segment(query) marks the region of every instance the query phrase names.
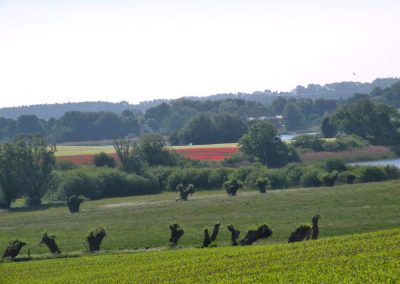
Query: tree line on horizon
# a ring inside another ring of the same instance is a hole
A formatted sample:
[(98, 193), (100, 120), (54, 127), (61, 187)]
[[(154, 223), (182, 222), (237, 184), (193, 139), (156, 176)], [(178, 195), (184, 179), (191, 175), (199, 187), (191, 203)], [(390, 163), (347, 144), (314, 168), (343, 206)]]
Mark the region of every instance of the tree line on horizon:
[[(345, 109), (361, 101), (368, 101), (375, 105), (386, 105), (390, 108), (400, 108), (400, 81), (385, 89), (376, 87), (368, 94), (355, 94), (347, 100), (339, 100), (292, 98), (278, 97), (270, 104), (266, 105), (256, 102), (239, 99), (212, 100), (198, 101), (187, 99), (180, 99), (162, 103), (149, 109), (143, 114), (129, 110), (125, 110), (118, 114), (110, 112), (88, 112), (74, 111), (68, 112), (58, 119), (52, 118), (48, 120), (40, 119), (34, 115), (23, 115), (15, 119), (0, 118), (0, 141), (6, 141), (19, 134), (27, 135), (37, 133), (44, 136), (52, 143), (75, 142), (100, 140), (131, 137), (137, 137), (144, 133), (155, 132), (170, 137), (170, 142), (175, 145), (190, 144), (204, 144), (237, 142), (240, 137), (247, 132), (247, 128), (257, 120), (266, 120), (272, 122), (279, 131), (318, 131), (321, 123), (325, 126), (336, 126), (330, 132), (342, 131), (348, 134), (356, 134), (370, 141), (369, 133), (361, 133), (360, 127), (348, 127), (349, 123), (342, 123), (338, 121), (350, 116), (344, 116)], [(384, 113), (395, 113), (385, 108)], [(375, 139), (372, 144), (383, 143)], [(362, 112), (362, 108), (358, 108), (356, 112)], [(328, 124), (327, 117), (332, 120)], [(379, 106), (376, 110), (383, 108)]]

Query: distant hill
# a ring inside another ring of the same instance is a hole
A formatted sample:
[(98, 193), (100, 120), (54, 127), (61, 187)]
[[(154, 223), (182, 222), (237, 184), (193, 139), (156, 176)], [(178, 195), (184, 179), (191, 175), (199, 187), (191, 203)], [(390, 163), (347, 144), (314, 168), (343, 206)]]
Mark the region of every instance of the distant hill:
[[(285, 97), (308, 98), (316, 99), (320, 98), (329, 99), (343, 99), (348, 98), (357, 93), (365, 94), (369, 94), (374, 88), (378, 87), (383, 89), (400, 80), (399, 78), (379, 78), (370, 83), (352, 82), (341, 82), (322, 85), (314, 84), (310, 84), (306, 87), (298, 86), (293, 90), (289, 92), (274, 92), (270, 90), (258, 91), (251, 93), (228, 93), (218, 94), (202, 97), (184, 97), (187, 99), (203, 101), (207, 100), (240, 99), (257, 102), (264, 104), (268, 104), (278, 97)], [(130, 104), (127, 102), (114, 103), (108, 102), (87, 102), (35, 105), (14, 107), (0, 108), (0, 117), (15, 119), (22, 115), (36, 115), (39, 119), (59, 118), (65, 113), (69, 111), (94, 112), (106, 111), (113, 112), (118, 114), (127, 109), (137, 112), (144, 112), (150, 108), (170, 100), (164, 99), (157, 99), (159, 100), (146, 101), (136, 104)]]
[(203, 97), (186, 97), (187, 99), (200, 100), (208, 100), (237, 99), (243, 99), (258, 102), (265, 104), (269, 104), (278, 97), (285, 97), (306, 98), (317, 99), (321, 98), (326, 99), (334, 99), (336, 100), (349, 98), (355, 94), (368, 94), (375, 88), (379, 88), (384, 89), (399, 81), (400, 81), (400, 78), (376, 78), (372, 83), (352, 82), (353, 81), (332, 83), (323, 85), (315, 84), (310, 84), (306, 87), (302, 86), (298, 86), (290, 92), (280, 92), (268, 90), (258, 91), (251, 93), (224, 93)]
[(70, 111), (93, 112), (97, 112), (106, 111), (116, 113), (118, 114), (127, 109), (137, 112), (145, 112), (147, 109), (160, 104), (165, 101), (160, 99), (161, 100), (146, 101), (136, 104), (130, 104), (124, 101), (118, 103), (104, 102), (100, 101), (94, 102), (86, 102), (51, 104), (44, 104), (24, 106), (0, 108), (0, 117), (15, 119), (22, 115), (36, 115), (39, 119), (60, 118), (65, 113)]

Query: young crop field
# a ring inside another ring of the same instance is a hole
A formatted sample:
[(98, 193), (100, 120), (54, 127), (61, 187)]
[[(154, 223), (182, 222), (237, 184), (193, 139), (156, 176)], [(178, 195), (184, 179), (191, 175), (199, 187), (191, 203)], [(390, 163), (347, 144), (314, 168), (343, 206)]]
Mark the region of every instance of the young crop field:
[[(239, 149), (236, 143), (229, 143), (227, 144), (213, 144), (209, 145), (187, 146), (180, 146), (168, 147), (169, 149), (173, 149), (190, 159), (203, 160), (210, 160), (219, 161), (233, 156)], [(70, 161), (79, 164), (91, 164), (93, 159), (93, 155), (104, 152), (118, 159), (112, 146), (57, 146), (56, 157), (58, 161)]]
[(68, 258), (0, 264), (1, 282), (6, 283), (217, 283), (379, 283), (398, 283), (400, 279), (400, 229), (394, 229), (364, 234), (358, 234), (341, 237), (326, 238), (322, 240), (291, 244), (271, 245), (257, 245), (249, 247), (228, 247), (222, 248), (167, 250), (144, 252), (132, 252), (112, 254), (87, 255), (75, 258)]
[(85, 251), (84, 238), (89, 230), (95, 227), (102, 226), (106, 228), (107, 234), (102, 245), (104, 251), (166, 247), (170, 233), (168, 225), (178, 222), (186, 232), (178, 244), (184, 248), (201, 246), (203, 239), (203, 228), (212, 226), (216, 222), (221, 222), (221, 231), (217, 241), (218, 246), (229, 246), (231, 242), (229, 233), (225, 226), (232, 224), (243, 233), (248, 229), (266, 223), (274, 230), (271, 238), (261, 241), (261, 244), (286, 243), (290, 234), (298, 225), (311, 222), (312, 215), (320, 214), (320, 238), (400, 227), (400, 194), (398, 181), (376, 183), (348, 185), (327, 188), (273, 190), (261, 195), (258, 191), (239, 191), (237, 197), (229, 197), (223, 190), (197, 192), (186, 202), (175, 202), (178, 193), (165, 193), (153, 195), (106, 199), (86, 202), (81, 206), (81, 213), (70, 214), (65, 203), (46, 204), (33, 209), (25, 208), (13, 208), (9, 211), (0, 211), (0, 249), (3, 250), (11, 239), (21, 239), (28, 243), (21, 251), (21, 256), (26, 256), (29, 250), (32, 255), (47, 253), (46, 246), (38, 246), (39, 239), (45, 231), (55, 235), (60, 249), (65, 253)]

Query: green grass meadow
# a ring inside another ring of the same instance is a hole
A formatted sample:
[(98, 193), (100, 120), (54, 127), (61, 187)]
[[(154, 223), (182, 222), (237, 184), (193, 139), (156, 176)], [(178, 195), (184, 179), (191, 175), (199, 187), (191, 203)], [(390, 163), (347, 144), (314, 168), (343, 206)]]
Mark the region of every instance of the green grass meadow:
[(211, 248), (205, 249), (190, 249), (155, 251), (140, 253), (129, 253), (89, 255), (73, 258), (56, 259), (15, 263), (5, 263), (0, 265), (1, 282), (6, 283), (398, 283), (400, 279), (400, 228), (385, 231), (331, 238), (294, 244), (285, 244), (265, 246)]
[(168, 225), (175, 222), (179, 223), (185, 231), (180, 243), (182, 247), (199, 247), (202, 243), (204, 226), (210, 227), (217, 221), (221, 222), (221, 232), (217, 240), (218, 246), (230, 246), (230, 235), (225, 226), (232, 224), (242, 232), (242, 238), (247, 229), (265, 223), (273, 229), (273, 237), (259, 244), (271, 244), (286, 243), (289, 236), (296, 226), (303, 223), (310, 223), (313, 215), (320, 214), (320, 238), (400, 227), (400, 185), (397, 180), (387, 182), (338, 186), (330, 188), (276, 190), (261, 194), (256, 191), (240, 191), (236, 197), (228, 197), (224, 191), (209, 191), (197, 192), (186, 202), (176, 202), (177, 193), (163, 193), (158, 195), (108, 199), (85, 202), (81, 208), (81, 213), (70, 214), (65, 204), (48, 204), (34, 210), (23, 208), (14, 208), (9, 212), (0, 210), (0, 248), (4, 249), (9, 241), (17, 238), (25, 241), (29, 244), (21, 251), (21, 256), (26, 256), (29, 250), (33, 256), (46, 253), (48, 248), (37, 246), (42, 234), (46, 231), (57, 236), (56, 240), (64, 253), (79, 252), (85, 250), (84, 241), (85, 236), (90, 229), (99, 226), (104, 226), (108, 232), (101, 249), (111, 251), (127, 249), (157, 248), (167, 246), (169, 235)]

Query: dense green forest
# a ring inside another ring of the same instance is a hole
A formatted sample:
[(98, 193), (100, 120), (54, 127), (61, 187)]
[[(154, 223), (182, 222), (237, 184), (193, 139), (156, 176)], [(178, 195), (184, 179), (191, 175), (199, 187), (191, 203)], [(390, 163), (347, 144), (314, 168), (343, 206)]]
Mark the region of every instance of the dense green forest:
[[(350, 119), (349, 115), (345, 116), (344, 113), (352, 114), (354, 110), (349, 110), (348, 105), (353, 106), (362, 101), (367, 101), (374, 105), (387, 105), (391, 109), (369, 108), (385, 113), (392, 113), (388, 121), (393, 121), (395, 114), (392, 108), (400, 108), (400, 81), (386, 88), (375, 87), (368, 93), (357, 93), (346, 99), (315, 99), (293, 96), (288, 98), (281, 96), (275, 98), (271, 103), (267, 104), (244, 99), (198, 100), (184, 98), (161, 103), (149, 108), (143, 113), (126, 109), (117, 113), (110, 111), (91, 112), (87, 111), (70, 111), (57, 118), (42, 119), (32, 114), (19, 116), (15, 119), (0, 117), (0, 140), (7, 140), (18, 134), (28, 134), (39, 133), (47, 137), (50, 142), (57, 143), (79, 141), (88, 141), (119, 138), (124, 137), (136, 137), (143, 133), (152, 132), (157, 132), (170, 137), (171, 144), (202, 144), (235, 142), (247, 132), (247, 128), (255, 121), (264, 120), (271, 122), (280, 132), (287, 131), (291, 132), (320, 131), (321, 122), (325, 129), (330, 127), (330, 134), (324, 133), (325, 137), (331, 137), (338, 131), (342, 131), (348, 134), (355, 134), (375, 144), (380, 143), (367, 133), (361, 133), (363, 128), (359, 126), (351, 128), (339, 120)], [(367, 128), (377, 123), (378, 119), (363, 122)], [(397, 129), (397, 125), (391, 125), (389, 130)], [(390, 141), (382, 144), (393, 144), (394, 138)], [(378, 133), (373, 133), (374, 137), (383, 136)], [(362, 106), (355, 113), (361, 113)], [(124, 104), (128, 109), (130, 104)], [(376, 117), (382, 118), (378, 113)]]
[[(399, 80), (398, 78), (379, 78), (370, 83), (352, 82), (341, 82), (322, 85), (314, 84), (310, 84), (306, 87), (298, 86), (293, 90), (289, 92), (280, 92), (268, 90), (249, 93), (225, 93), (202, 97), (187, 97), (186, 99), (199, 101), (212, 100), (240, 99), (257, 102), (264, 104), (269, 104), (278, 97), (293, 98), (305, 98), (318, 99), (318, 98), (338, 100), (348, 98), (357, 93), (366, 94), (370, 93), (375, 88), (379, 88), (383, 89), (388, 87)], [(34, 115), (41, 119), (59, 118), (67, 112), (72, 111), (105, 112), (114, 112), (118, 114), (127, 109), (143, 113), (148, 109), (164, 102), (169, 102), (170, 100), (159, 99), (159, 100), (144, 101), (138, 104), (130, 104), (126, 102), (115, 103), (105, 102), (89, 102), (50, 104), (0, 108), (0, 117), (10, 118), (15, 119), (22, 115)]]

